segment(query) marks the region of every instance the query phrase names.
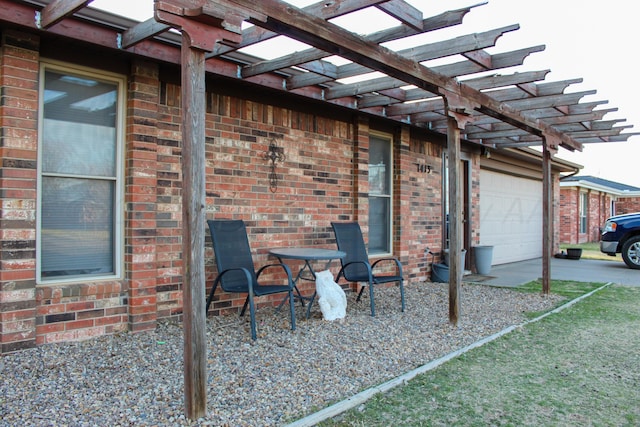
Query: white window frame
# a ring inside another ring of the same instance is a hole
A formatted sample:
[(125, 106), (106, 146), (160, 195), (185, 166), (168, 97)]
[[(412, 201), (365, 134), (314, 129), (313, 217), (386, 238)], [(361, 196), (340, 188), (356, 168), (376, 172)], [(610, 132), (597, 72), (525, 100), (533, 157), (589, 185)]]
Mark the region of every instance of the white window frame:
[[(36, 228), (36, 284), (41, 285), (47, 285), (61, 283), (79, 283), (122, 279), (124, 268), (124, 157), (126, 98), (126, 77), (120, 74), (111, 73), (87, 67), (79, 66), (59, 61), (42, 59), (40, 65), (38, 125), (37, 191)], [(114, 274), (105, 275), (61, 276), (53, 278), (43, 278), (41, 274), (41, 260), (42, 198), (43, 188), (42, 179), (43, 125), (45, 80), (44, 75), (47, 70), (79, 76), (111, 83), (117, 86), (116, 129), (116, 152), (115, 195), (113, 205), (114, 230), (113, 255)]]
[(610, 201), (610, 216), (615, 216), (616, 214), (616, 210), (615, 208), (616, 204), (616, 200), (612, 197)]
[(584, 192), (580, 192), (579, 201), (579, 234), (586, 234), (588, 230), (588, 193)]
[[(383, 198), (388, 199), (389, 212), (388, 213), (388, 232), (387, 237), (388, 247), (383, 251), (376, 250), (369, 245), (369, 255), (381, 256), (390, 255), (393, 253), (393, 238), (394, 232), (393, 228), (394, 208), (393, 204), (394, 172), (393, 143), (394, 144), (393, 136), (387, 133), (371, 131), (369, 135), (370, 139), (373, 138), (384, 140), (388, 143), (389, 165), (389, 171), (385, 171), (389, 181), (389, 190), (388, 194), (371, 193), (370, 188), (368, 194), (369, 204), (372, 197)], [(369, 226), (369, 232), (371, 235), (371, 217), (368, 218)], [(368, 211), (368, 216), (371, 214)]]

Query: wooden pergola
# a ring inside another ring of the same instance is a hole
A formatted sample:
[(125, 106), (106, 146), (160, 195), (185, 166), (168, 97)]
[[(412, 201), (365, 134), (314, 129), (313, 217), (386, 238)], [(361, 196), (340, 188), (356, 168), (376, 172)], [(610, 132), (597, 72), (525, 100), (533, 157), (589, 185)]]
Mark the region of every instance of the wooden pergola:
[[(487, 52), (502, 35), (518, 29), (518, 24), (396, 51), (383, 47), (384, 43), (461, 24), (464, 16), (482, 3), (428, 17), (405, 0), (323, 0), (301, 9), (279, 0), (155, 0), (155, 18), (142, 23), (87, 8), (92, 0), (0, 0), (0, 19), (55, 34), (180, 65), (182, 72), (183, 128), (183, 257), (184, 263), (185, 397), (186, 415), (193, 420), (206, 414), (205, 276), (204, 272), (205, 188), (205, 74), (211, 73), (350, 109), (407, 125), (446, 134), (449, 184), (450, 253), (459, 253), (462, 248), (461, 192), (458, 183), (462, 140), (490, 149), (542, 146), (543, 195), (543, 293), (549, 293), (552, 232), (552, 203), (551, 160), (559, 149), (582, 150), (583, 144), (625, 141), (633, 134), (621, 132), (632, 126), (617, 126), (619, 120), (603, 120), (604, 115), (616, 109), (595, 109), (606, 101), (580, 103), (581, 98), (596, 91), (565, 92), (569, 86), (583, 81), (578, 79), (544, 83), (548, 70), (500, 73), (494, 71), (519, 66), (529, 54), (544, 50), (542, 45), (493, 55)], [(372, 7), (396, 19), (397, 26), (359, 36), (329, 21), (333, 18), (357, 13)], [(264, 59), (242, 52), (245, 48), (281, 35), (308, 44), (307, 50), (284, 53), (274, 59)], [(450, 257), (449, 316), (453, 324), (458, 323), (460, 286), (463, 270), (459, 257)], [(445, 65), (429, 66), (431, 59), (451, 58)], [(342, 66), (331, 60), (335, 55), (347, 61)], [(354, 83), (345, 83), (343, 79), (361, 77)], [(100, 28), (89, 27), (99, 21)]]

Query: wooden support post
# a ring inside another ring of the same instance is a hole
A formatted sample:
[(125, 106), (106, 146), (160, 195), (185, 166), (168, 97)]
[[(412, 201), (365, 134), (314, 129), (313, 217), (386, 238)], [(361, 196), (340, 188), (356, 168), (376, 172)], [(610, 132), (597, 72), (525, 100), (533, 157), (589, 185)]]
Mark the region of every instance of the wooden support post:
[(460, 131), (457, 120), (453, 117), (448, 117), (447, 142), (449, 195), (448, 199), (449, 207), (449, 318), (451, 325), (458, 326), (460, 306), (459, 296), (459, 292), (462, 279), (463, 267), (461, 264), (462, 236), (462, 205), (459, 173), (461, 152), (460, 145)]
[[(182, 36), (181, 57), (182, 159), (182, 231), (183, 288), (184, 374), (184, 393), (186, 418), (194, 420), (207, 415), (206, 393), (207, 375), (206, 371), (207, 353), (206, 332), (205, 269), (204, 265), (206, 204), (205, 193), (205, 114), (206, 110), (205, 95), (205, 53), (213, 50), (216, 44), (223, 39), (236, 43), (241, 41), (241, 23), (244, 17), (239, 13), (231, 13), (227, 20), (226, 9), (214, 10), (217, 17), (203, 16), (204, 10), (191, 0), (174, 0), (170, 1), (156, 0), (154, 4), (156, 20), (181, 30)], [(233, 32), (224, 28), (234, 28)]]
[(187, 41), (189, 35), (183, 34), (181, 59), (182, 65), (182, 178), (183, 218), (182, 226), (183, 234), (183, 309), (185, 406), (187, 419), (196, 419), (206, 415), (206, 335), (204, 245), (205, 213), (205, 124), (204, 116), (205, 106), (205, 80), (204, 51), (194, 48)]
[(542, 251), (542, 292), (547, 296), (550, 292), (551, 270), (551, 261), (553, 246), (553, 190), (551, 168), (551, 160), (552, 152), (557, 152), (557, 144), (555, 147), (547, 137), (543, 137), (543, 154), (542, 158), (543, 184), (543, 210)]
[(442, 90), (447, 116), (447, 137), (448, 173), (449, 193), (448, 197), (449, 211), (449, 318), (451, 325), (457, 326), (459, 321), (460, 307), (459, 293), (463, 275), (464, 266), (461, 259), (463, 235), (463, 215), (462, 211), (464, 205), (461, 188), (462, 182), (460, 174), (461, 166), (461, 132), (472, 119), (469, 112), (478, 107), (453, 93)]

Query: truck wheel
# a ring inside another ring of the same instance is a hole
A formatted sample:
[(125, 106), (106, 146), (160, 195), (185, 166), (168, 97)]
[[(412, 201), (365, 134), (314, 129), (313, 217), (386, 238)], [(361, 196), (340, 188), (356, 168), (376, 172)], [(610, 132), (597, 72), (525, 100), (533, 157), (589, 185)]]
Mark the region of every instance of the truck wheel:
[(627, 266), (633, 269), (640, 269), (640, 236), (634, 236), (627, 240), (624, 244), (622, 248), (622, 257)]

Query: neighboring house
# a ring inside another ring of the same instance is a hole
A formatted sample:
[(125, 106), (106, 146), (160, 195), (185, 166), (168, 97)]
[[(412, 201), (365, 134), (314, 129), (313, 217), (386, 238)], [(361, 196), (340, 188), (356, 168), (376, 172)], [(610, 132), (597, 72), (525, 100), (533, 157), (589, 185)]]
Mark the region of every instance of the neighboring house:
[(576, 244), (599, 241), (601, 229), (607, 218), (614, 215), (640, 211), (640, 188), (592, 176), (569, 176), (560, 179), (560, 243)]
[[(122, 29), (134, 24), (109, 14), (86, 11), (83, 19), (71, 18), (47, 31), (34, 27), (34, 1), (12, 2), (0, 28), (2, 39), (0, 54), (2, 142), (1, 186), (2, 216), (0, 291), (0, 354), (48, 343), (82, 339), (127, 330), (132, 332), (154, 329), (158, 320), (182, 316), (182, 139), (179, 46), (170, 43), (173, 32), (164, 40), (145, 41), (126, 52), (113, 46)], [(438, 253), (447, 246), (447, 137), (442, 133), (351, 108), (352, 99), (319, 102), (326, 88), (316, 86), (297, 93), (265, 87), (259, 82), (277, 80), (282, 89), (282, 75), (269, 74), (252, 81), (237, 78), (239, 64), (224, 58), (207, 67), (205, 155), (206, 159), (206, 218), (238, 218), (246, 221), (256, 262), (265, 263), (270, 247), (293, 245), (335, 247), (330, 221), (359, 221), (373, 257), (393, 254), (401, 260), (408, 282), (428, 281), (430, 264), (426, 248)], [(463, 204), (463, 247), (469, 249), (479, 244), (496, 246), (494, 264), (540, 257), (542, 252), (542, 153), (522, 146), (483, 151), (477, 143), (462, 141), (460, 180)], [(210, 314), (239, 310), (245, 298), (219, 291)], [(559, 175), (575, 171), (576, 165), (560, 160), (551, 161), (554, 206), (560, 198)], [(216, 276), (211, 243), (206, 240), (207, 288)], [(284, 159), (272, 165), (266, 154), (273, 143)], [(323, 90), (315, 101), (307, 93)], [(314, 284), (306, 283), (301, 290), (310, 292)], [(275, 302), (264, 297), (262, 305)], [(536, 85), (526, 84), (528, 93)], [(557, 208), (554, 223), (560, 219)]]

